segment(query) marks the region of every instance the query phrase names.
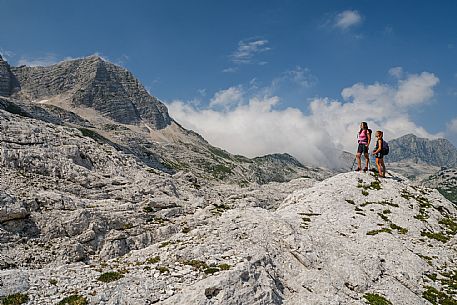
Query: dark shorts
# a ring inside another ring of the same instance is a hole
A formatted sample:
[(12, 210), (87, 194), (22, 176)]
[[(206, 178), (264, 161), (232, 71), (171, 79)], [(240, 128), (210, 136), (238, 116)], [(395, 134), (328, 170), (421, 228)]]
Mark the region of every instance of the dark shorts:
[(375, 158), (377, 158), (382, 159), (383, 157), (383, 156), (382, 152), (379, 152), (375, 154)]
[(363, 154), (368, 153), (368, 147), (364, 144), (359, 144), (358, 146), (357, 153)]

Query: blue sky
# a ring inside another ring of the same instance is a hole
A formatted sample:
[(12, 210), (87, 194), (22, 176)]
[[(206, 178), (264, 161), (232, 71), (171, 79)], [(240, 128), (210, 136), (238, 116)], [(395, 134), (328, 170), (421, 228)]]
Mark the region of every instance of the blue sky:
[[(457, 1), (373, 1), (369, 0), (349, 1), (138, 1), (47, 1), (0, 0), (0, 52), (12, 65), (27, 64), (51, 64), (67, 58), (75, 58), (97, 53), (109, 60), (125, 67), (135, 74), (151, 93), (166, 102), (175, 118), (185, 126), (196, 130), (220, 146), (232, 151), (252, 155), (282, 150), (272, 144), (276, 139), (269, 126), (286, 129), (297, 127), (296, 136), (322, 128), (328, 130), (320, 136), (335, 138), (331, 146), (351, 150), (353, 134), (349, 137), (334, 134), (343, 131), (347, 133), (356, 129), (360, 120), (368, 120), (372, 127), (388, 130), (391, 138), (411, 131), (423, 136), (444, 136), (457, 143)], [(287, 111), (298, 111), (302, 119), (282, 125), (265, 121), (265, 129), (247, 123), (239, 118), (255, 114), (254, 110), (243, 112), (256, 100), (267, 105), (266, 118), (288, 120)], [(226, 140), (257, 129), (272, 136), (255, 145), (264, 147), (258, 150), (242, 150), (252, 139), (243, 138), (244, 144)], [(214, 116), (214, 125), (200, 125), (205, 116)], [(339, 126), (334, 126), (335, 118), (342, 119)], [(319, 146), (318, 140), (308, 138), (314, 145)], [(246, 129), (227, 124), (243, 124)], [(232, 133), (221, 133), (221, 129), (230, 129)]]

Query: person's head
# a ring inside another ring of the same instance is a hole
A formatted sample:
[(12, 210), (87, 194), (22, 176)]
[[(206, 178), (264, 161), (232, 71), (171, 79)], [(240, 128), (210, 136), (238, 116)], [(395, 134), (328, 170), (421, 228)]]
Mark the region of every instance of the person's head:
[(383, 136), (383, 132), (379, 130), (377, 132), (376, 130), (375, 136), (378, 138), (382, 138)]
[(361, 122), (360, 127), (360, 129), (367, 130), (368, 129), (368, 125), (367, 122)]

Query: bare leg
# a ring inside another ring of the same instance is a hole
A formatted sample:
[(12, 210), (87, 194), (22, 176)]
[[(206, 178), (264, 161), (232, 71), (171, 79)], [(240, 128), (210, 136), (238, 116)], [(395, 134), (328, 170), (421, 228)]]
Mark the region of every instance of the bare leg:
[(358, 169), (361, 169), (361, 153), (357, 153), (356, 156), (357, 161)]
[(383, 173), (382, 177), (385, 177), (386, 173), (386, 169), (385, 164), (383, 159), (380, 159), (381, 169), (382, 167), (382, 173)]
[(380, 177), (383, 177), (382, 168), (381, 164), (382, 160), (381, 158), (376, 158), (376, 164), (378, 169), (378, 173)]
[(369, 154), (367, 153), (364, 154), (366, 163), (365, 165), (365, 169), (366, 167), (368, 170), (369, 163)]

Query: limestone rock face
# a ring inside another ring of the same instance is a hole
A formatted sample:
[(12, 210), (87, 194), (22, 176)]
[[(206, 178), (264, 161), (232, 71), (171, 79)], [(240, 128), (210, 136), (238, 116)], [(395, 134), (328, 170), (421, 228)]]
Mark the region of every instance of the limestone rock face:
[(408, 160), (418, 163), (424, 163), (429, 165), (438, 166), (453, 167), (457, 166), (457, 149), (448, 140), (444, 139), (428, 140), (430, 139), (420, 138), (412, 134), (409, 134), (399, 138), (389, 141), (390, 152), (386, 159), (390, 162), (396, 162)]
[(16, 200), (17, 199), (11, 196), (6, 193), (0, 193), (0, 224), (7, 221), (21, 219), (25, 218), (30, 215), (24, 203)]
[(66, 97), (75, 106), (90, 107), (119, 123), (132, 124), (137, 124), (142, 121), (147, 122), (150, 127), (156, 129), (161, 129), (172, 123), (165, 105), (156, 98), (151, 96), (131, 73), (124, 69), (108, 62), (97, 56), (91, 56), (86, 58), (63, 62), (47, 67), (28, 67), (24, 66), (11, 68), (11, 71), (20, 84), (20, 91), (15, 95), (19, 98), (30, 100), (43, 100), (58, 96)]
[(11, 94), (12, 84), (10, 69), (10, 68), (7, 62), (3, 60), (3, 59), (0, 55), (0, 96), (8, 96)]

